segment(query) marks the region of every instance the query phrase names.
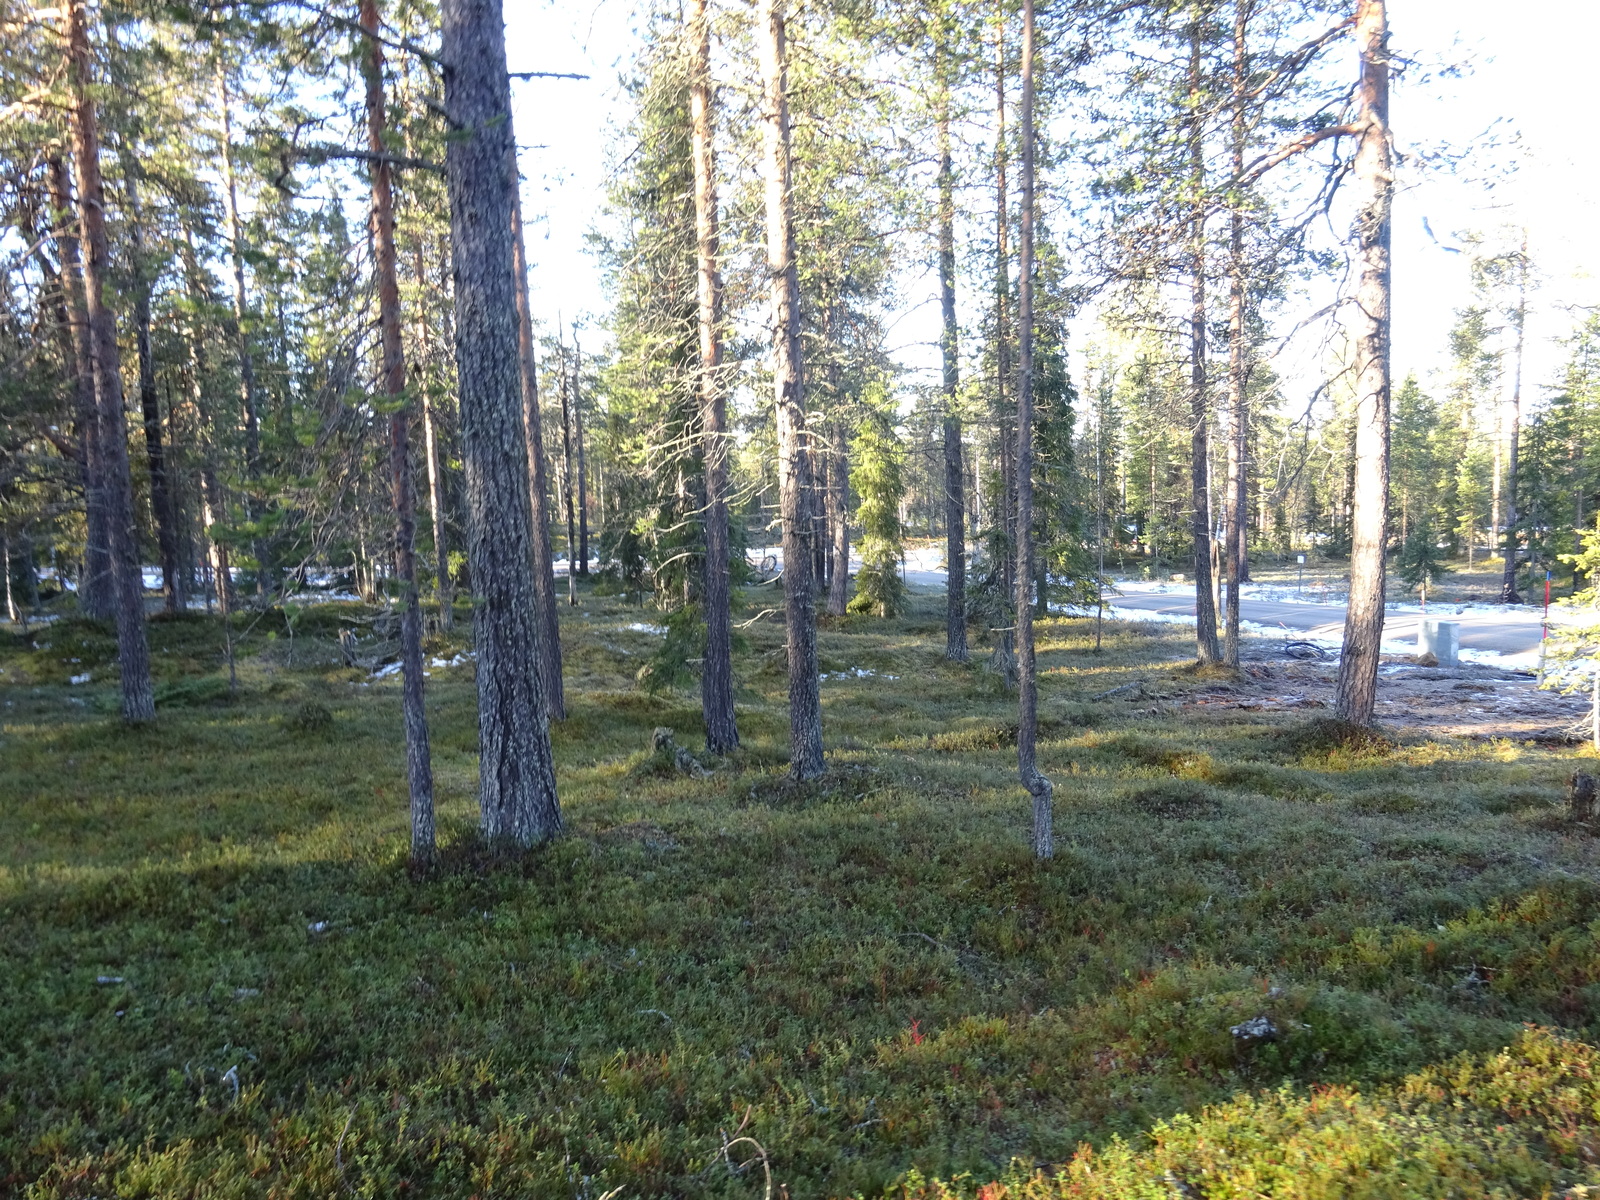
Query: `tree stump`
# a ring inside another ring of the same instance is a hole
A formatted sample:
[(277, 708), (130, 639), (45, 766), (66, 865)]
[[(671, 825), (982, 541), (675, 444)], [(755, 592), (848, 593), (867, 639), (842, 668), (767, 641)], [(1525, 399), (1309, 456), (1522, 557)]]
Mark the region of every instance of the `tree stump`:
[(1576, 771), (1569, 782), (1568, 815), (1572, 821), (1588, 823), (1596, 816), (1597, 780), (1595, 776), (1583, 771)]

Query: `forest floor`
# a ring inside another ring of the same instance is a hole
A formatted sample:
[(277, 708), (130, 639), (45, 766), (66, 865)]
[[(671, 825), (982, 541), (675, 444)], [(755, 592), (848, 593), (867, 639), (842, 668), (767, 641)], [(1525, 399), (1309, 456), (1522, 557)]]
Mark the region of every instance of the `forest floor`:
[[(201, 615), (151, 622), (161, 715), (150, 729), (119, 726), (109, 630), (69, 619), (0, 641), (0, 1196), (729, 1196), (776, 1196), (1581, 1196), (1600, 1176), (1600, 841), (1563, 815), (1567, 779), (1595, 757), (1556, 738), (1452, 737), (1423, 725), (1352, 738), (1325, 720), (1303, 665), (1259, 643), (1242, 677), (1195, 670), (1181, 626), (1110, 622), (1096, 654), (1092, 619), (1041, 622), (1041, 766), (1056, 782), (1057, 858), (1034, 861), (1014, 761), (1014, 701), (988, 670), (944, 661), (942, 597), (920, 593), (906, 618), (826, 620), (820, 637), (829, 775), (811, 786), (786, 782), (782, 627), (769, 615), (744, 627), (736, 659), (743, 751), (688, 774), (648, 747), (657, 726), (695, 750), (703, 730), (693, 694), (646, 695), (635, 681), (663, 642), (657, 615), (587, 592), (562, 615), (570, 718), (552, 728), (567, 836), (516, 860), (492, 857), (475, 842), (475, 699), (466, 625), (430, 640), (429, 700), (444, 857), (431, 877), (409, 875), (398, 690), (374, 610), (339, 604), (239, 625), (237, 692), (228, 687), (222, 625)], [(342, 665), (339, 627), (362, 631), (362, 666)], [(771, 588), (747, 591), (741, 622), (779, 605)]]

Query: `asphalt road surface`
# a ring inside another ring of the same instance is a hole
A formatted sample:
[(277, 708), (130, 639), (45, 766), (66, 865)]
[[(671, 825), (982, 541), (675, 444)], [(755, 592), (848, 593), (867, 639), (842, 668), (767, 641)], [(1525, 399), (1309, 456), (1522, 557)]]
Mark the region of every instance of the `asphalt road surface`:
[[(1538, 649), (1541, 633), (1540, 611), (1532, 608), (1528, 614), (1470, 613), (1458, 615), (1446, 604), (1428, 615), (1460, 624), (1461, 648), (1507, 654), (1530, 652)], [(1318, 639), (1341, 639), (1346, 611), (1343, 606), (1279, 602), (1240, 598), (1241, 620), (1274, 629), (1282, 627)], [(1196, 609), (1193, 597), (1180, 594), (1131, 592), (1112, 596), (1109, 601), (1119, 609), (1137, 610), (1193, 617)], [(1384, 641), (1415, 643), (1422, 614), (1389, 612), (1384, 623)]]

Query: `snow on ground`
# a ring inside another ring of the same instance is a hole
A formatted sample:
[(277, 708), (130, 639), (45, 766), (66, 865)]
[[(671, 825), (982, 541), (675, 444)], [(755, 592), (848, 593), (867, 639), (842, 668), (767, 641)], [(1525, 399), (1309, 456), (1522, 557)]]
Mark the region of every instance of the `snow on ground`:
[[(1542, 616), (1542, 605), (1509, 605), (1494, 603), (1434, 602), (1425, 609), (1419, 602), (1391, 602), (1387, 607), (1390, 612), (1416, 615), (1425, 613), (1434, 617), (1491, 615), (1530, 618)], [(1240, 598), (1277, 603), (1343, 607), (1347, 599), (1346, 592), (1308, 587), (1303, 590), (1281, 584), (1247, 584), (1240, 588)], [(1195, 586), (1191, 583), (1117, 579), (1112, 582), (1113, 589), (1120, 593), (1192, 595)], [(1552, 624), (1590, 621), (1595, 618), (1591, 612), (1563, 607), (1553, 602), (1549, 611), (1549, 619)]]
[[(1241, 632), (1262, 636), (1278, 637), (1286, 641), (1304, 642), (1337, 652), (1342, 648), (1342, 635), (1326, 636), (1248, 621), (1240, 621)], [(1509, 669), (1536, 669), (1540, 660), (1537, 650), (1514, 653), (1504, 653), (1463, 648), (1459, 651), (1462, 662), (1477, 663)], [(1109, 605), (1106, 614), (1116, 619), (1134, 622), (1150, 622), (1194, 626), (1197, 619), (1192, 615), (1152, 612)], [(1381, 644), (1382, 653), (1408, 655), (1417, 653), (1415, 639), (1386, 639)]]

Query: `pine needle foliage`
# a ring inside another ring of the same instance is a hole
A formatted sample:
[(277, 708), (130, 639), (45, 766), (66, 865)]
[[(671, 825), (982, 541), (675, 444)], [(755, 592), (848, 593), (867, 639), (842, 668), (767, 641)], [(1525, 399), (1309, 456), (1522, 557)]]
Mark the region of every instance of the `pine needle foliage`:
[(851, 447), (851, 485), (859, 499), (857, 514), (862, 529), (861, 550), (862, 564), (848, 611), (886, 617), (898, 616), (903, 609), (906, 591), (898, 571), (904, 552), (900, 507), (905, 494), (904, 473), (905, 452), (882, 407), (883, 391), (880, 384), (875, 387), (877, 403), (868, 398), (868, 414)]

